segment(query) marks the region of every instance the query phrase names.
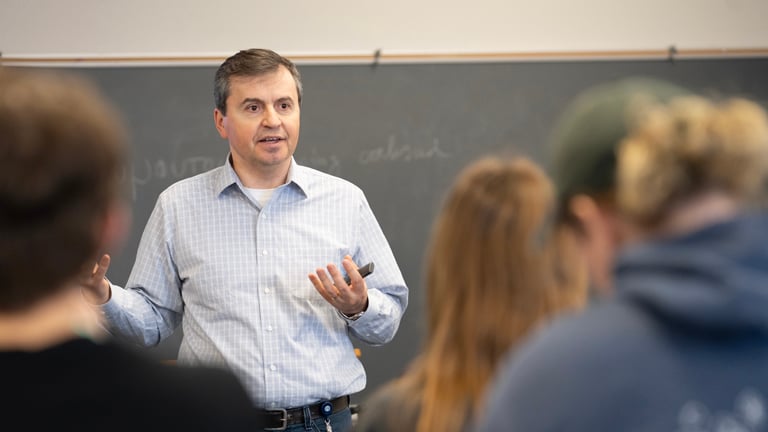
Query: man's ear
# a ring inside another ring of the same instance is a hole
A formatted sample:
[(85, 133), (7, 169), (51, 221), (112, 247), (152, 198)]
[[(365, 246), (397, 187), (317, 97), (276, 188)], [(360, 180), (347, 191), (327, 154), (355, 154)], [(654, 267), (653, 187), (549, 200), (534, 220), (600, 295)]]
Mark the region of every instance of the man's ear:
[(582, 229), (581, 242), (583, 252), (588, 264), (590, 276), (590, 284), (602, 293), (611, 292), (612, 282), (613, 264), (621, 242), (621, 229), (619, 217), (611, 206), (600, 205), (593, 197), (584, 194), (572, 197), (569, 201), (569, 210)]
[(228, 137), (226, 126), (227, 117), (217, 108), (214, 108), (214, 118), (215, 126), (219, 134), (223, 139), (227, 139)]

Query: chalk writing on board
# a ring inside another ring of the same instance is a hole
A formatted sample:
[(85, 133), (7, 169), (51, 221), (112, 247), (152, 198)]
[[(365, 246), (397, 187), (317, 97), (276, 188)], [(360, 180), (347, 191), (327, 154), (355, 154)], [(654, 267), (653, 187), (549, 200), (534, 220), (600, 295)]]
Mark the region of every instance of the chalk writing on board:
[(222, 163), (215, 158), (203, 156), (193, 156), (175, 160), (158, 159), (154, 160), (146, 159), (140, 161), (136, 161), (133, 165), (127, 168), (127, 172), (122, 181), (129, 181), (129, 187), (132, 198), (135, 202), (137, 198), (141, 188), (155, 181), (165, 181), (169, 184), (178, 180), (192, 176), (210, 170)]
[(399, 143), (394, 135), (389, 135), (386, 145), (360, 152), (359, 161), (361, 165), (366, 165), (371, 163), (401, 161), (409, 162), (421, 160), (440, 158), (449, 158), (450, 154), (443, 150), (440, 146), (440, 142), (438, 138), (433, 138), (431, 144), (418, 146), (405, 143)]

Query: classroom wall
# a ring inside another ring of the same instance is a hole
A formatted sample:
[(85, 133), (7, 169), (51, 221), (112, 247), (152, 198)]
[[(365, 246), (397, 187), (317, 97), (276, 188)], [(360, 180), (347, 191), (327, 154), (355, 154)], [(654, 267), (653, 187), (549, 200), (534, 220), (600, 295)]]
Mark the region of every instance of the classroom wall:
[[(227, 149), (212, 127), (211, 80), (216, 64), (239, 49), (266, 46), (294, 59), (302, 65), (306, 95), (302, 113), (302, 139), (297, 152), (298, 161), (351, 180), (363, 188), (393, 248), (411, 290), (411, 303), (396, 339), (383, 347), (362, 346), (369, 387), (354, 399), (359, 400), (400, 372), (418, 349), (423, 329), (421, 262), (432, 216), (446, 187), (462, 166), (479, 154), (513, 148), (542, 161), (548, 131), (561, 106), (580, 89), (597, 81), (638, 73), (666, 78), (712, 94), (750, 94), (768, 107), (768, 25), (768, 0), (649, 0), (641, 2), (598, 0), (476, 0), (455, 8), (448, 0), (390, 0), (378, 2), (336, 0), (276, 2), (236, 0), (203, 1), (175, 0), (0, 0), (0, 51), (4, 59), (45, 59), (40, 65), (58, 67), (57, 58), (76, 60), (65, 66), (110, 66), (85, 69), (125, 111), (137, 152), (127, 180), (132, 192), (134, 227), (125, 251), (115, 256), (109, 276), (120, 283), (126, 282), (140, 234), (159, 191), (171, 183), (219, 163)], [(702, 61), (644, 61), (594, 60), (603, 52), (665, 52), (671, 45), (681, 51), (704, 50), (708, 55), (754, 49), (762, 59), (718, 59)], [(538, 60), (552, 52), (581, 52), (580, 62), (533, 61), (479, 64), (471, 53), (533, 53)], [(376, 66), (340, 64), (305, 65), (317, 61), (327, 63), (368, 62), (376, 50), (389, 54), (413, 54), (412, 64)], [(174, 357), (180, 340), (178, 332), (150, 353), (160, 358)], [(440, 53), (458, 54), (458, 64), (428, 64)], [(204, 58), (205, 68), (187, 67), (179, 57)], [(140, 57), (157, 58), (160, 67), (145, 67), (135, 60)], [(113, 58), (115, 64), (77, 59)]]
[(678, 49), (768, 48), (768, 0), (655, 0), (635, 1), (597, 0), (476, 0), (469, 2), (438, 0), (388, 0), (384, 1), (298, 0), (284, 2), (244, 0), (195, 1), (185, 0), (66, 0), (1, 0), (0, 5), (0, 51), (5, 57), (96, 56), (225, 56), (244, 47), (269, 47), (287, 56), (338, 55), (366, 55), (380, 49), (384, 53), (413, 53), (418, 54), (512, 52), (663, 50), (673, 45)]

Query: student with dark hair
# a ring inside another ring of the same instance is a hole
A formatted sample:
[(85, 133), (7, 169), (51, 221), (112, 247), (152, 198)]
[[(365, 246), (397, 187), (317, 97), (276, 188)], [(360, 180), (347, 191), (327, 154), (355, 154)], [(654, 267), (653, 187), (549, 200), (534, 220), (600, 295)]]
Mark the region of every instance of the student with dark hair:
[(262, 425), (243, 387), (232, 373), (216, 368), (186, 368), (165, 366), (115, 344), (101, 330), (98, 314), (82, 298), (79, 279), (89, 272), (98, 253), (121, 245), (129, 220), (118, 186), (128, 148), (119, 115), (91, 84), (76, 76), (0, 68), (0, 369), (2, 422), (26, 431), (70, 430), (95, 431), (183, 430), (188, 431), (251, 431)]

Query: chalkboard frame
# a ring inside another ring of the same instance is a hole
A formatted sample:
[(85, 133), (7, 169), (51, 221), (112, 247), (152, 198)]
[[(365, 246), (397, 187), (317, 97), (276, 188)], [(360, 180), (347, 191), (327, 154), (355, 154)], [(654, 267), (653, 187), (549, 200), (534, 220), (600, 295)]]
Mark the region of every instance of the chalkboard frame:
[[(649, 76), (665, 79), (714, 97), (744, 96), (768, 107), (768, 58), (759, 57), (670, 60), (603, 60), (352, 65), (300, 65), (305, 91), (302, 107), (302, 132), (295, 158), (301, 163), (350, 180), (363, 189), (390, 243), (411, 291), (411, 301), (395, 341), (378, 348), (358, 343), (369, 377), (367, 389), (354, 397), (359, 400), (401, 372), (420, 349), (424, 331), (422, 264), (431, 226), (444, 194), (461, 167), (484, 154), (517, 154), (530, 157), (549, 170), (547, 163), (548, 140), (552, 126), (566, 103), (580, 90), (600, 82), (630, 76)], [(176, 181), (222, 164), (229, 148), (214, 129), (212, 84), (215, 66), (172, 66), (112, 67), (59, 68), (84, 75), (96, 83), (123, 113), (134, 145), (132, 159), (123, 176), (126, 193), (133, 206), (133, 228), (124, 248), (113, 252), (114, 259), (108, 277), (120, 285), (127, 280), (141, 233), (160, 191)], [(159, 359), (175, 358), (180, 336), (180, 331), (148, 352)]]

